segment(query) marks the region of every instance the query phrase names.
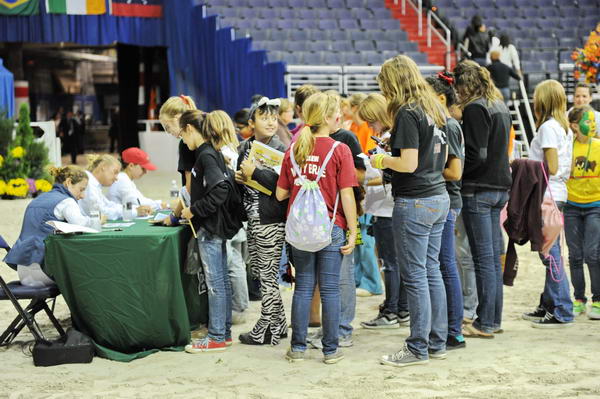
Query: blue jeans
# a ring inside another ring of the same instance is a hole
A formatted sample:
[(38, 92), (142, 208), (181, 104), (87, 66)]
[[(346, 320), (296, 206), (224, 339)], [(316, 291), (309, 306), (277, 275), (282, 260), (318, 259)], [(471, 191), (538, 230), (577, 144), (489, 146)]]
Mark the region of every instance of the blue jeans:
[[(560, 237), (550, 250), (549, 256), (547, 259), (540, 253), (540, 258), (546, 267), (546, 274), (544, 290), (542, 296), (542, 305), (545, 310), (553, 315), (559, 322), (568, 322), (572, 321), (574, 317), (573, 312), (573, 304), (570, 297), (569, 281), (567, 277), (561, 257), (560, 244)], [(553, 267), (552, 274), (550, 269), (551, 265), (550, 257), (552, 257), (556, 263)], [(559, 271), (555, 270), (558, 265)]]
[(574, 298), (584, 302), (588, 301), (585, 295), (585, 280), (583, 266), (584, 261), (587, 263), (590, 276), (590, 280), (592, 296), (592, 301), (596, 302), (600, 301), (600, 207), (583, 208), (571, 205), (567, 203), (564, 208), (565, 230), (567, 243), (569, 251), (569, 259), (571, 275), (571, 279), (574, 289)]
[(449, 209), (449, 196), (445, 193), (440, 195), (418, 199), (412, 198), (396, 197), (393, 215), (393, 225), (401, 277), (404, 282), (407, 293), (410, 316), (410, 335), (406, 341), (409, 350), (419, 358), (428, 359), (428, 349), (436, 351), (445, 349), (447, 334), (447, 315), (445, 291), (439, 266), (439, 256), (442, 232)]
[(356, 307), (356, 289), (354, 277), (354, 254), (352, 253), (348, 255), (344, 255), (341, 265), (340, 278), (340, 290), (341, 308), (339, 332), (339, 336), (342, 337), (351, 336), (353, 331), (352, 322), (354, 320)]
[(376, 255), (375, 254), (375, 239), (367, 233), (368, 227), (371, 225), (372, 215), (366, 214), (359, 218), (362, 240), (362, 245), (358, 245), (354, 251), (354, 258), (356, 287), (363, 289), (375, 295), (379, 295), (383, 293), (383, 289)]
[(385, 296), (384, 307), (383, 312), (397, 314), (400, 312), (408, 312), (408, 302), (405, 288), (400, 277), (399, 265), (398, 262), (394, 234), (390, 234), (393, 226), (391, 217), (380, 217), (374, 217), (373, 230), (378, 253), (384, 274)]
[(500, 223), (500, 215), (501, 211), (508, 200), (508, 193), (504, 191), (480, 191), (471, 196), (463, 196), (463, 216), (475, 267), (478, 297), (477, 318), (473, 323), (474, 327), (486, 333), (492, 333), (501, 327), (503, 301), (503, 275), (501, 261), (501, 256), (503, 252), (503, 240)]
[(242, 252), (242, 245), (246, 238), (245, 230), (241, 229), (232, 239), (227, 241), (228, 273), (232, 288), (232, 309), (237, 312), (243, 312), (248, 308), (249, 304), (248, 288), (247, 283), (246, 264), (243, 259)]
[(222, 342), (226, 339), (231, 337), (232, 293), (231, 285), (228, 274), (226, 241), (210, 233), (202, 228), (198, 229), (198, 245), (201, 259), (205, 275), (208, 292), (209, 312), (208, 337), (218, 342)]
[(504, 87), (506, 88), (499, 88), (500, 92), (502, 93), (504, 102), (507, 103), (511, 98), (510, 99), (510, 94), (511, 92), (509, 87)]
[(318, 281), (322, 305), (323, 353), (327, 355), (333, 353), (337, 350), (340, 319), (340, 272), (343, 255), (339, 252), (345, 241), (345, 232), (335, 225), (332, 232), (332, 243), (327, 247), (317, 252), (306, 252), (292, 247), (293, 258), (295, 263), (296, 277), (296, 286), (294, 292), (292, 306), (292, 333), (291, 346), (293, 351), (306, 351), (306, 341), (309, 319), (310, 308), (315, 286)]
[(462, 289), (458, 271), (455, 253), (455, 234), (454, 234), (456, 218), (460, 213), (460, 208), (449, 210), (442, 234), (441, 248), (439, 257), (440, 261), (440, 267), (446, 291), (448, 318), (448, 335), (454, 337), (462, 335), (463, 305)]
[(458, 215), (456, 222), (456, 258), (460, 271), (460, 278), (462, 286), (463, 300), (463, 316), (473, 320), (476, 316), (476, 312), (478, 304), (475, 269), (466, 231), (463, 215)]

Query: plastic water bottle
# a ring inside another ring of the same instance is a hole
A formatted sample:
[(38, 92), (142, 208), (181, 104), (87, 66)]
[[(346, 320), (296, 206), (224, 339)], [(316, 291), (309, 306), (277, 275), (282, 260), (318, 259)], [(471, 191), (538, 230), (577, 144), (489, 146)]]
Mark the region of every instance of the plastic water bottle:
[(176, 180), (172, 180), (172, 184), (170, 190), (170, 197), (173, 198), (177, 198), (179, 195), (179, 188), (176, 182)]
[(133, 202), (129, 199), (127, 199), (123, 201), (123, 213), (122, 220), (126, 222), (126, 221), (130, 221), (133, 220), (134, 215), (133, 214)]
[(101, 231), (102, 231), (101, 219), (100, 210), (98, 204), (95, 202), (93, 202), (90, 207), (90, 211), (91, 225), (90, 227), (96, 230)]

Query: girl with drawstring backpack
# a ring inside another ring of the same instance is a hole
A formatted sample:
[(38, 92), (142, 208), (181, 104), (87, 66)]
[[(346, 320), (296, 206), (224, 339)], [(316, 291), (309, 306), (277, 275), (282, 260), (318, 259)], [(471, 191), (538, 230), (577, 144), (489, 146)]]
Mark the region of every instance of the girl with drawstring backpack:
[(583, 262), (587, 263), (589, 271), (592, 296), (592, 304), (587, 317), (594, 320), (600, 319), (600, 172), (600, 139), (594, 138), (598, 123), (595, 119), (597, 115), (590, 106), (580, 106), (572, 109), (568, 117), (571, 128), (576, 136), (573, 147), (571, 175), (567, 183), (568, 199), (564, 209), (566, 239), (569, 250), (569, 262), (575, 300), (573, 306), (573, 314), (578, 315), (586, 313), (585, 279), (583, 267)]
[[(548, 183), (542, 208), (542, 217), (545, 221), (549, 213), (556, 212), (556, 207), (561, 211), (567, 199), (567, 183), (571, 169), (572, 135), (566, 115), (566, 97), (564, 87), (555, 80), (546, 80), (537, 86), (534, 93), (534, 108), (536, 119), (537, 133), (530, 146), (530, 160), (544, 162), (548, 165), (549, 176), (545, 175)], [(565, 272), (561, 253), (560, 240), (556, 239), (547, 255), (544, 251), (540, 252), (540, 257), (546, 268), (546, 275), (544, 289), (540, 299), (540, 303), (534, 311), (522, 315), (523, 319), (532, 321), (532, 327), (539, 328), (557, 328), (569, 326), (573, 320), (572, 303), (570, 298), (569, 283)]]

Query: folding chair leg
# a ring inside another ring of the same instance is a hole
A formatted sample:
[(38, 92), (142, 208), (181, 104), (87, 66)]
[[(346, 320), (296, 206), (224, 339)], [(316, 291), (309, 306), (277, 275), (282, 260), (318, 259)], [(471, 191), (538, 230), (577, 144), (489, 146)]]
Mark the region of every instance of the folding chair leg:
[(60, 335), (62, 337), (66, 335), (65, 331), (63, 329), (51, 310), (50, 309), (45, 301), (42, 301), (43, 310), (45, 311), (48, 317)]
[(20, 314), (11, 322), (11, 323), (8, 327), (2, 334), (0, 337), (0, 346), (5, 346), (10, 344), (18, 334), (24, 326), (19, 326), (18, 330), (16, 328), (19, 324), (19, 323), (23, 324), (23, 319)]

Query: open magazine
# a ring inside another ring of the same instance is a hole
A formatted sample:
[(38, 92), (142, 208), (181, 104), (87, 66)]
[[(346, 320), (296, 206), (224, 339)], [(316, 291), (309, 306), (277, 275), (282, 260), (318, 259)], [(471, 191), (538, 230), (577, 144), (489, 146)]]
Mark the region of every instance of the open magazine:
[[(248, 160), (256, 162), (262, 168), (266, 167), (272, 169), (278, 174), (280, 174), (282, 162), (285, 154), (266, 145), (255, 140), (252, 145), (248, 158)], [(248, 180), (243, 183), (270, 196), (272, 192), (254, 180)]]

